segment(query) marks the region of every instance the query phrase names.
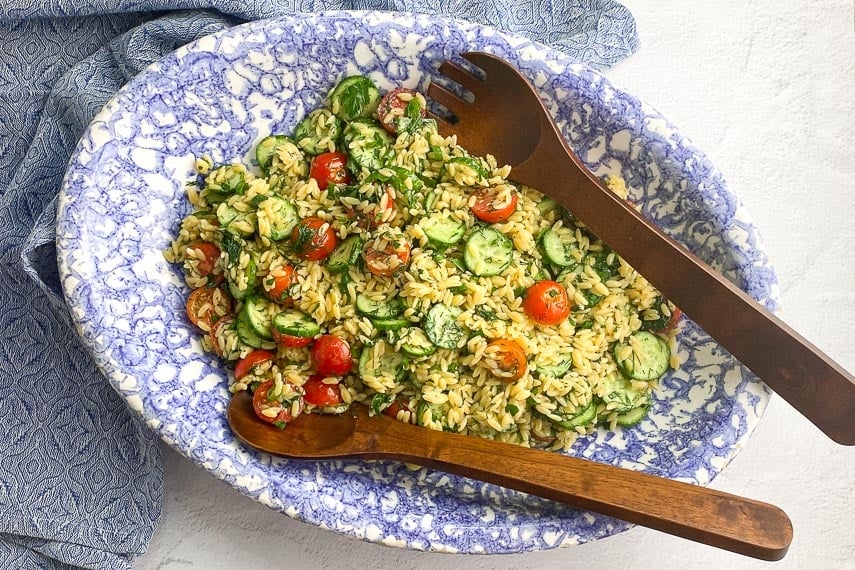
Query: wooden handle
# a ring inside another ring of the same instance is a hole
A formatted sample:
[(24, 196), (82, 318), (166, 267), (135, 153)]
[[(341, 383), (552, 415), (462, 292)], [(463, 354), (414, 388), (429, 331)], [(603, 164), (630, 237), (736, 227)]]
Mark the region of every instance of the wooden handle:
[(833, 440), (844, 445), (855, 445), (855, 378), (787, 325), (681, 245), (663, 233), (625, 202), (606, 189), (600, 181), (583, 166), (564, 143), (563, 147), (556, 145), (542, 145), (553, 154), (551, 159), (538, 156), (538, 163), (551, 165), (549, 172), (542, 171), (543, 188), (550, 188), (550, 196), (568, 209), (646, 278), (721, 345)]
[(714, 490), (589, 461), (468, 436), (439, 432), (414, 435), (414, 427), (390, 419), (381, 439), (367, 439), (361, 457), (392, 458), (462, 475), (611, 516), (680, 537), (764, 560), (779, 560), (785, 555), (792, 539), (792, 525), (786, 514), (775, 506)]

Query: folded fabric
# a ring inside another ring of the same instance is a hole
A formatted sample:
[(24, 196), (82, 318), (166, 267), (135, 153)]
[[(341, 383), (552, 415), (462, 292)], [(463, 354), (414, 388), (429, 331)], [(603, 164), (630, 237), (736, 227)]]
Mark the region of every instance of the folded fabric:
[(0, 331), (0, 426), (0, 568), (129, 568), (134, 557), (145, 551), (161, 513), (162, 472), (156, 440), (104, 379), (76, 336), (60, 291), (54, 242), (55, 205), (67, 161), (85, 126), (117, 90), (143, 68), (184, 43), (244, 21), (296, 12), (335, 9), (375, 9), (431, 13), (471, 20), (525, 35), (553, 46), (597, 68), (609, 67), (637, 48), (634, 20), (624, 7), (610, 0), (524, 1), (512, 3), (446, 2), (439, 0), (310, 1), (262, 0), (109, 0), (34, 2), (27, 0), (0, 1)]

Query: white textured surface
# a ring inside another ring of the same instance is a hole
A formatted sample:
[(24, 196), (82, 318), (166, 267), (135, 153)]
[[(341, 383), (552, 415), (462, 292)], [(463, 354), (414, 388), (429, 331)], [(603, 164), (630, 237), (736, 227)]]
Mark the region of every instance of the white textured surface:
[[(642, 46), (640, 51), (606, 75), (657, 108), (709, 155), (754, 216), (780, 280), (783, 300), (782, 318), (850, 371), (855, 369), (855, 60), (855, 6), (851, 0), (799, 0), (785, 3), (727, 0), (665, 1), (623, 0), (637, 17)], [(433, 569), (440, 568), (666, 568), (758, 568), (770, 565), (640, 528), (596, 543), (554, 551), (496, 557), (441, 555), (392, 549), (347, 538), (289, 519), (248, 500), (164, 446), (165, 472), (164, 517), (146, 555), (136, 562), (139, 569), (324, 568), (329, 567)], [(788, 556), (775, 568), (855, 568), (855, 449), (835, 445), (779, 398), (774, 398), (748, 446), (714, 482), (713, 487), (778, 505), (790, 514), (796, 534)]]

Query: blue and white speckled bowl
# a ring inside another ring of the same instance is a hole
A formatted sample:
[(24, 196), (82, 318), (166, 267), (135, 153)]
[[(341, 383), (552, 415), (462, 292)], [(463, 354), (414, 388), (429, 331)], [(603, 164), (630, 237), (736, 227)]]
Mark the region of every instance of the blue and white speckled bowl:
[[(397, 84), (425, 88), (440, 62), (465, 50), (486, 50), (508, 59), (534, 82), (578, 154), (597, 174), (618, 173), (627, 180), (634, 200), (642, 204), (644, 213), (771, 309), (777, 297), (775, 279), (749, 217), (709, 161), (653, 109), (615, 87), (597, 73), (540, 44), (472, 24), (433, 17), (337, 12), (256, 22), (210, 36), (178, 50), (133, 79), (95, 118), (71, 159), (61, 199), (57, 236), (62, 285), (79, 331), (112, 385), (161, 437), (193, 461), (256, 500), (296, 518), (366, 540), (423, 550), (481, 553), (504, 553), (552, 548), (601, 538), (629, 528), (622, 522), (474, 481), (392, 463), (283, 461), (242, 447), (231, 434), (224, 417), (229, 397), (224, 367), (203, 350), (182, 309), (188, 291), (177, 268), (168, 265), (161, 254), (189, 209), (182, 187), (192, 173), (194, 155), (209, 154), (217, 161), (247, 160), (255, 142), (270, 132), (286, 132), (322, 99), (339, 77), (355, 73), (369, 74), (383, 89)], [(692, 323), (687, 323), (679, 354), (682, 368), (662, 381), (650, 416), (635, 428), (614, 433), (603, 431), (578, 441), (573, 452), (585, 458), (706, 485), (744, 445), (770, 399), (768, 389)]]

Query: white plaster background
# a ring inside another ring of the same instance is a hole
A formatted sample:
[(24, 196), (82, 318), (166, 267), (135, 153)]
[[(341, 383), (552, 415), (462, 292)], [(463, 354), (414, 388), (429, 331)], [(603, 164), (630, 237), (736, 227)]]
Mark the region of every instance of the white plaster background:
[[(642, 48), (606, 75), (657, 108), (710, 156), (753, 215), (778, 273), (783, 299), (781, 318), (851, 371), (855, 369), (855, 94), (855, 5), (852, 0), (794, 0), (789, 2), (729, 0), (623, 0), (637, 18)], [(164, 516), (147, 553), (135, 563), (140, 570), (224, 569), (403, 568), (408, 570), (452, 568), (664, 568), (764, 568), (772, 565), (640, 528), (595, 543), (557, 550), (506, 556), (442, 555), (393, 549), (347, 538), (295, 521), (254, 503), (163, 445), (165, 468)], [(835, 445), (777, 396), (747, 446), (711, 486), (778, 505), (790, 514), (796, 534), (789, 553), (775, 569), (855, 568), (855, 449)]]

